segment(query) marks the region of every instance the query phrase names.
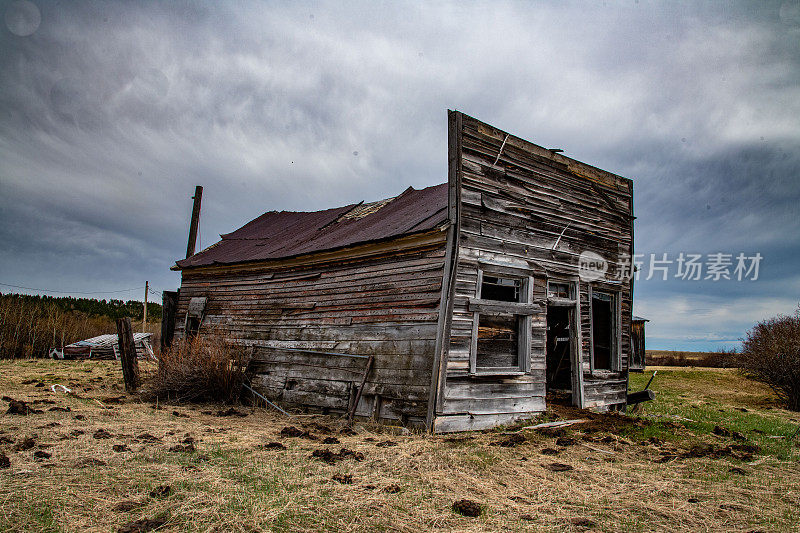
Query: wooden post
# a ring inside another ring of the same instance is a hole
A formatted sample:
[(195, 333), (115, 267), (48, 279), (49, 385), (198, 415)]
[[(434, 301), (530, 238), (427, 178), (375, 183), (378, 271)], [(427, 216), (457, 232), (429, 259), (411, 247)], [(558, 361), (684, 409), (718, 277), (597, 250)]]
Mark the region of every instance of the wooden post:
[(178, 296), (178, 291), (163, 291), (162, 296), (162, 315), (161, 332), (160, 347), (162, 351), (171, 346), (174, 335), (175, 323), (175, 314), (177, 306)]
[(144, 297), (143, 317), (142, 324), (142, 333), (146, 333), (147, 310), (148, 298), (149, 285), (149, 281), (146, 281)]
[(138, 363), (130, 317), (116, 319), (119, 349), (126, 392), (134, 392), (138, 386)]
[(203, 187), (198, 185), (195, 190), (194, 200), (188, 240), (186, 258), (194, 255), (195, 251), (197, 234)]

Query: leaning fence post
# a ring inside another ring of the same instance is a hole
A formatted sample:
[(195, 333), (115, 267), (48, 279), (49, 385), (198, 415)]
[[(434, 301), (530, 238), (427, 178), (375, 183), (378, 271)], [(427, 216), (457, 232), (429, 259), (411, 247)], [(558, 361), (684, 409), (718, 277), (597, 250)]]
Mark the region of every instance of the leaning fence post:
[(134, 392), (138, 386), (139, 377), (138, 372), (138, 363), (131, 323), (130, 317), (116, 319), (119, 350), (126, 392)]

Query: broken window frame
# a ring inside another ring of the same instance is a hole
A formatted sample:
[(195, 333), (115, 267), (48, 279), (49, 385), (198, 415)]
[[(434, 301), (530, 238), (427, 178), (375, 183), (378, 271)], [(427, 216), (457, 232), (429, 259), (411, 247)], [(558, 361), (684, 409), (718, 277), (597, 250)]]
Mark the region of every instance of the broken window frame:
[[(620, 327), (621, 315), (621, 308), (620, 291), (600, 288), (596, 289), (589, 285), (588, 292), (589, 337), (590, 365), (590, 370), (591, 374), (602, 373), (617, 372), (621, 371), (621, 358), (620, 351), (621, 343), (620, 339), (621, 331)], [(595, 294), (600, 294), (610, 296), (611, 321), (610, 330), (609, 368), (597, 368), (595, 362), (595, 341), (594, 304)]]
[(208, 301), (207, 297), (194, 297), (190, 298), (184, 324), (184, 339), (189, 340), (196, 336), (199, 332), (205, 313), (206, 308)]
[[(469, 374), (479, 376), (506, 375), (516, 375), (528, 372), (530, 368), (531, 336), (532, 323), (531, 314), (534, 312), (523, 305), (513, 312), (486, 310), (491, 308), (493, 303), (500, 304), (504, 303), (527, 304), (532, 303), (534, 278), (525, 272), (509, 273), (507, 269), (497, 270), (480, 268), (478, 272), (475, 300), (470, 300), (470, 308), (478, 307), (473, 312), (473, 323), (469, 359)], [(479, 326), (481, 315), (491, 315), (512, 316), (516, 317), (517, 337), (518, 344), (517, 351), (517, 365), (505, 367), (478, 367), (478, 348)], [(512, 279), (520, 281), (517, 302), (506, 302), (502, 300), (492, 300), (482, 298), (483, 275), (505, 279)]]

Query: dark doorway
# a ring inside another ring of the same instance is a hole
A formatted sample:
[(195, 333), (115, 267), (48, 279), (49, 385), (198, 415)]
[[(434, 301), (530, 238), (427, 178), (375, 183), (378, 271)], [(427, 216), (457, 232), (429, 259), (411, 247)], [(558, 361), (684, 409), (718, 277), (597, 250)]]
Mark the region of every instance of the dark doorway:
[(571, 361), (572, 343), (572, 308), (564, 306), (553, 306), (549, 305), (547, 309), (547, 337), (546, 360), (546, 386), (549, 394), (571, 394), (572, 384), (572, 365)]
[(613, 337), (613, 318), (612, 307), (613, 299), (610, 294), (600, 293), (594, 293), (592, 296), (592, 330), (593, 352), (593, 361), (595, 370), (611, 370)]

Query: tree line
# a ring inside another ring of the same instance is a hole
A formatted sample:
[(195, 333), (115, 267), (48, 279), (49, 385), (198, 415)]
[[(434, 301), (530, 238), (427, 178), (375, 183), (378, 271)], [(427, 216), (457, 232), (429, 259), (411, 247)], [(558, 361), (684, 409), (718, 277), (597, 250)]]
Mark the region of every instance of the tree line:
[[(115, 332), (115, 320), (126, 316), (133, 318), (135, 331), (140, 331), (144, 306), (142, 301), (100, 300), (84, 298), (42, 296), (38, 295), (0, 294), (0, 358), (19, 358), (47, 356), (51, 348), (59, 348), (77, 341), (103, 334)], [(148, 303), (148, 318), (147, 331), (158, 332), (161, 316), (161, 304)]]

